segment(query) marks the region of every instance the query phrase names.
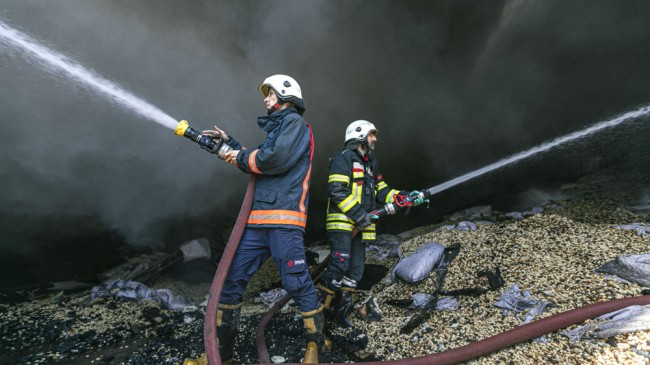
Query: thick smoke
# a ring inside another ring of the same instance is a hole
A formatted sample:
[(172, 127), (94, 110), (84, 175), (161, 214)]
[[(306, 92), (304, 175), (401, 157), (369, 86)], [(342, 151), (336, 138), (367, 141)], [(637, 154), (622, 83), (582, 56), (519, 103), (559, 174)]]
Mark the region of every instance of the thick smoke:
[[(465, 1), (291, 1), (193, 2), (61, 0), (47, 6), (38, 1), (2, 0), (1, 19), (146, 100), (177, 119), (186, 119), (198, 130), (217, 124), (249, 146), (263, 140), (254, 118), (266, 112), (256, 88), (265, 77), (278, 72), (292, 75), (301, 83), (307, 108), (306, 118), (313, 127), (316, 140), (308, 235), (323, 233), (328, 158), (342, 148), (345, 125), (356, 119), (369, 119), (379, 127), (378, 155), (388, 183), (400, 189), (429, 187), (548, 140), (580, 129), (650, 102), (649, 63), (650, 24), (647, 20), (650, 2), (497, 1), (483, 4)], [(0, 217), (24, 217), (26, 224), (53, 217), (89, 217), (118, 232), (133, 244), (182, 239), (215, 230), (225, 235), (239, 207), (247, 177), (163, 127), (109, 104), (105, 98), (56, 74), (48, 73), (19, 52), (0, 43), (0, 100), (3, 122), (0, 131)], [(573, 158), (558, 153), (523, 164), (521, 170), (502, 179), (566, 179), (589, 169), (587, 161), (599, 156), (605, 166), (633, 157), (647, 156), (648, 129), (643, 127), (623, 144), (616, 136), (569, 150)], [(23, 249), (33, 244), (23, 228), (2, 238), (2, 249)], [(508, 186), (495, 179), (463, 193), (463, 203)], [(175, 237), (164, 226), (171, 221), (188, 223), (179, 227)], [(441, 198), (433, 203), (445, 206)]]

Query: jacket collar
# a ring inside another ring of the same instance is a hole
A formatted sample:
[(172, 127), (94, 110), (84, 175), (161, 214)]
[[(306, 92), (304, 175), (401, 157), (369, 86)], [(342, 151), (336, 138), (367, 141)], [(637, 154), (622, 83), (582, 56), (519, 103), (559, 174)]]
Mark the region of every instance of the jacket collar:
[(369, 162), (373, 160), (374, 159), (373, 152), (371, 151), (367, 151), (365, 157), (361, 153), (358, 149), (358, 143), (349, 143), (344, 146), (344, 149), (347, 149), (353, 151), (362, 161)]
[(262, 116), (258, 117), (257, 122), (259, 127), (264, 131), (268, 133), (276, 127), (291, 113), (298, 113), (296, 107), (289, 107), (284, 109), (276, 111), (271, 114), (267, 116)]

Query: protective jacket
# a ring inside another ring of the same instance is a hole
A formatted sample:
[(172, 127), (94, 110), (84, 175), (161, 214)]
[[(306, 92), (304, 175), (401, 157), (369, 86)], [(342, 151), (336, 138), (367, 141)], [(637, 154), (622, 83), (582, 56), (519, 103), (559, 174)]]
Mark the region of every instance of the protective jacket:
[(247, 149), (232, 137), (226, 143), (234, 149), (241, 150), (237, 157), (238, 168), (246, 173), (257, 174), (255, 195), (251, 213), (247, 222), (247, 227), (280, 227), (304, 230), (306, 225), (312, 162), (314, 146), (313, 137), (310, 127), (292, 106), (275, 112), (267, 116), (258, 117), (257, 123), (260, 128), (268, 134), (262, 145)]
[[(376, 209), (376, 203), (385, 204), (393, 201), (393, 197), (401, 192), (394, 189), (390, 189), (379, 171), (377, 160), (367, 153), (364, 157), (353, 144), (330, 160), (328, 183), (328, 191), (329, 195), (327, 221), (327, 230), (352, 232), (356, 222), (360, 222), (367, 213)], [(374, 223), (362, 231), (362, 240), (367, 241), (376, 240), (376, 228)]]

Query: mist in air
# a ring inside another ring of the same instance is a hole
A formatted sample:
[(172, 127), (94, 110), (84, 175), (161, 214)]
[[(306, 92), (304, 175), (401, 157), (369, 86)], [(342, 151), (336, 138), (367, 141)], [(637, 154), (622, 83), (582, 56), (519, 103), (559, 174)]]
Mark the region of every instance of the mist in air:
[[(0, 36), (0, 102), (3, 122), (0, 131), (0, 253), (34, 258), (60, 248), (97, 250), (124, 245), (172, 249), (185, 240), (200, 237), (222, 242), (228, 235), (244, 194), (247, 176), (187, 140), (174, 135), (170, 127), (182, 118), (198, 131), (218, 125), (248, 146), (255, 146), (264, 139), (255, 119), (266, 112), (257, 88), (267, 75), (287, 73), (300, 82), (307, 110), (304, 116), (313, 128), (316, 142), (307, 241), (322, 238), (324, 230), (328, 158), (343, 147), (345, 126), (358, 118), (372, 121), (379, 128), (377, 150), (381, 171), (391, 187), (408, 190), (438, 185), (554, 139), (643, 108), (650, 103), (650, 49), (650, 2), (493, 1), (485, 4), (473, 2), (309, 1), (190, 2), (63, 0), (45, 6), (41, 1), (1, 0), (0, 29), (22, 32), (107, 85), (113, 85), (150, 107), (148, 117), (63, 69), (49, 66)], [(431, 208), (387, 220), (382, 229), (389, 231), (431, 222), (458, 207), (500, 193), (573, 180), (595, 170), (648, 170), (650, 156), (648, 118), (643, 115), (630, 121), (470, 181), (464, 181), (434, 197)]]

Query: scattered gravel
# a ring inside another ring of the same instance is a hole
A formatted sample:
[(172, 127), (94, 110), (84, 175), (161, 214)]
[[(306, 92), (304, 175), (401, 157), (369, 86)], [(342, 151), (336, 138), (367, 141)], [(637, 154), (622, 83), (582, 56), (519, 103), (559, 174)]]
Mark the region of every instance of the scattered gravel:
[[(410, 301), (414, 293), (432, 293), (435, 283), (435, 274), (416, 284), (399, 281), (389, 284), (390, 272), (371, 290), (358, 290), (357, 304), (371, 294), (377, 299), (384, 316), (380, 322), (366, 322), (355, 316), (353, 329), (327, 328), (335, 347), (325, 360), (335, 362), (358, 362), (372, 360), (394, 360), (426, 355), (450, 349), (492, 336), (521, 324), (523, 316), (509, 315), (504, 317), (500, 309), (494, 306), (504, 289), (515, 283), (522, 290), (528, 290), (534, 298), (551, 302), (558, 306), (541, 315), (545, 317), (593, 303), (640, 295), (644, 287), (611, 279), (593, 270), (619, 255), (650, 254), (650, 235), (639, 235), (634, 231), (617, 229), (611, 226), (635, 222), (650, 223), (648, 216), (623, 208), (622, 199), (629, 197), (630, 192), (613, 190), (607, 185), (607, 195), (599, 194), (611, 179), (596, 179), (579, 184), (590, 184), (572, 199), (554, 202), (539, 213), (512, 220), (505, 215), (493, 215), (493, 224), (476, 224), (476, 230), (436, 229), (451, 222), (413, 229), (408, 237), (402, 237), (401, 253), (406, 256), (428, 242), (437, 242), (444, 245), (461, 244), (460, 252), (450, 266), (443, 289), (489, 288), (487, 278), (476, 275), (479, 271), (499, 269), (506, 285), (501, 289), (473, 297), (459, 295), (459, 309), (435, 312), (410, 334), (400, 334), (399, 330), (411, 315), (405, 307), (386, 304), (389, 300)], [(90, 300), (88, 293), (73, 295), (54, 295), (48, 298), (10, 304), (0, 304), (0, 364), (39, 364), (63, 362), (67, 364), (181, 364), (186, 357), (198, 357), (203, 351), (203, 309), (185, 313), (161, 309), (155, 302), (122, 300), (113, 298)], [(469, 362), (469, 364), (649, 364), (650, 332), (645, 331), (608, 338), (573, 342), (557, 333), (546, 335), (546, 342), (527, 342)], [(279, 276), (270, 260), (254, 277), (245, 295), (241, 332), (236, 347), (236, 357), (244, 363), (257, 363), (254, 335), (258, 321), (268, 306), (253, 302), (258, 293), (279, 286)], [(270, 322), (266, 336), (270, 356), (289, 362), (300, 362), (304, 351), (302, 321), (296, 306), (289, 305)], [(188, 296), (198, 303), (205, 302), (210, 283), (188, 284), (164, 275), (149, 286), (156, 288), (170, 288), (174, 293)], [(393, 257), (375, 259), (370, 252), (369, 264), (390, 267), (398, 260)]]
[[(523, 290), (529, 290), (534, 297), (554, 303), (558, 306), (541, 316), (544, 317), (598, 302), (641, 295), (642, 286), (609, 279), (593, 270), (619, 255), (650, 253), (650, 235), (640, 236), (635, 232), (616, 229), (612, 225), (633, 222), (648, 222), (648, 216), (636, 214), (591, 191), (585, 196), (558, 202), (559, 206), (521, 220), (502, 220), (499, 216), (495, 225), (477, 225), (477, 231), (435, 230), (435, 226), (427, 227), (428, 233), (420, 234), (402, 244), (402, 254), (407, 255), (428, 242), (437, 242), (447, 246), (457, 243), (461, 245), (461, 251), (450, 266), (443, 289), (448, 290), (477, 287), (489, 288), (487, 278), (477, 276), (478, 271), (500, 269), (505, 285), (501, 291), (492, 291), (477, 297), (459, 297), (460, 309), (453, 311), (439, 311), (432, 314), (428, 321), (409, 334), (400, 334), (399, 330), (411, 316), (405, 309), (385, 304), (381, 306), (383, 317), (382, 322), (364, 322), (359, 320), (355, 323), (368, 335), (369, 343), (366, 351), (383, 360), (393, 360), (427, 355), (433, 352), (444, 351), (492, 336), (522, 324), (522, 318), (514, 315), (503, 317), (500, 310), (494, 306), (504, 289), (515, 283)], [(529, 342), (468, 362), (472, 364), (512, 363), (517, 364), (564, 363), (571, 364), (647, 364), (650, 360), (644, 355), (650, 348), (650, 331), (616, 336), (609, 340), (592, 340), (573, 343), (557, 333), (546, 335), (547, 343)], [(388, 278), (365, 295), (374, 295), (381, 304), (389, 300), (410, 300), (413, 294), (418, 292), (431, 293), (435, 286), (435, 274), (415, 285), (399, 281), (387, 286)]]

